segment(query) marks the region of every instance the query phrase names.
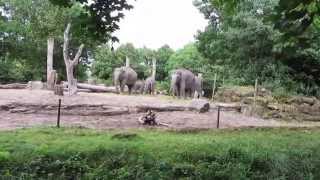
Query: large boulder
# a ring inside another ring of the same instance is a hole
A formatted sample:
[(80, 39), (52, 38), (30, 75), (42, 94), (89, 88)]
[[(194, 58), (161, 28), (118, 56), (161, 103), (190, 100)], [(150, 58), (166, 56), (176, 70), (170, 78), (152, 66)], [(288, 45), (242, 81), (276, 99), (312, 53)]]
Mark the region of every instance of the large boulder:
[(208, 112), (210, 108), (210, 104), (209, 101), (201, 99), (195, 99), (193, 100), (192, 100), (189, 106), (190, 111), (191, 110), (198, 111), (199, 113), (203, 113)]
[(40, 90), (45, 88), (45, 86), (43, 82), (39, 81), (29, 81), (28, 84), (27, 88), (31, 90)]

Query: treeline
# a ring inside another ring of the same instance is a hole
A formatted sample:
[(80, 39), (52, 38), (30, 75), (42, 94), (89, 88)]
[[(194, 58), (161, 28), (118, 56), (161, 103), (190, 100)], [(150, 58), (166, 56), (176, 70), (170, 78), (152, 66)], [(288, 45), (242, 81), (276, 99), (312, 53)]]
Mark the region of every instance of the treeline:
[(222, 76), (227, 84), (236, 85), (253, 85), (256, 78), (258, 78), (260, 83), (265, 87), (270, 89), (277, 93), (282, 94), (295, 93), (320, 96), (319, 86), (320, 84), (320, 17), (320, 3), (317, 1), (309, 1), (293, 0), (289, 2), (284, 0), (265, 0), (221, 1), (215, 0), (209, 1), (199, 0), (194, 3), (205, 16), (209, 20), (209, 24), (205, 30), (197, 35), (197, 46), (201, 54), (209, 60), (208, 64), (214, 67), (215, 72), (218, 72), (220, 79)]
[(115, 38), (108, 34), (108, 38), (102, 39), (81, 29), (84, 24), (90, 28), (91, 22), (85, 18), (80, 5), (76, 3), (71, 7), (56, 6), (52, 5), (53, 0), (22, 1), (14, 0), (0, 0), (1, 13), (0, 24), (0, 83), (20, 81), (39, 80), (45, 80), (46, 72), (46, 56), (47, 48), (46, 43), (49, 36), (55, 36), (54, 61), (54, 67), (63, 79), (65, 79), (65, 69), (62, 54), (62, 38), (65, 22), (70, 19), (83, 20), (74, 22), (71, 46), (76, 49), (80, 42), (85, 43), (85, 49), (79, 65), (76, 70), (76, 77), (80, 82), (88, 79), (86, 71), (90, 70), (93, 77), (107, 84), (111, 84), (113, 68), (124, 65), (126, 55), (130, 58), (132, 66), (137, 72), (140, 79), (145, 79), (151, 72), (151, 58), (157, 58), (157, 73), (156, 78), (159, 88), (169, 89), (169, 72), (176, 68), (186, 68), (192, 70), (195, 74), (202, 73), (204, 77), (204, 87), (206, 94), (210, 94), (216, 73), (218, 86), (237, 85), (253, 85), (257, 78), (261, 85), (280, 95), (289, 93), (319, 96), (320, 76), (320, 6), (317, 0), (307, 1), (293, 0), (288, 3), (284, 0), (264, 0), (223, 1), (215, 0), (208, 1), (200, 0), (193, 1), (195, 5), (209, 22), (205, 30), (197, 34), (195, 42), (175, 51), (166, 45), (158, 49), (137, 48), (130, 44), (124, 44), (115, 49), (107, 44)]
[(131, 66), (137, 73), (139, 79), (143, 80), (151, 75), (152, 65), (152, 60), (154, 57), (157, 61), (157, 67), (156, 80), (158, 81), (157, 88), (169, 91), (170, 77), (171, 71), (178, 68), (186, 68), (192, 70), (194, 74), (200, 73), (204, 74), (207, 92), (211, 91), (211, 86), (213, 82), (214, 70), (209, 64), (209, 61), (200, 54), (195, 44), (189, 44), (179, 50), (175, 51), (167, 45), (165, 45), (158, 49), (154, 50), (146, 48), (135, 48), (131, 43), (120, 45), (115, 51), (110, 47), (106, 45), (98, 47), (94, 52), (94, 61), (91, 68), (92, 75), (104, 83), (108, 84), (112, 84), (112, 73), (115, 68), (124, 65), (126, 57), (130, 58)]

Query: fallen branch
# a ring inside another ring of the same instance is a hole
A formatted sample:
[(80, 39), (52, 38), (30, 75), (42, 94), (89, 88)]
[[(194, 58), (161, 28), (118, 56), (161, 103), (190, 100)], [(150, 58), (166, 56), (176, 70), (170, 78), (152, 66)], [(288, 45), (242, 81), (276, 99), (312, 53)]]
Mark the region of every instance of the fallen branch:
[(169, 124), (161, 123), (156, 121), (156, 116), (155, 112), (151, 111), (153, 110), (148, 110), (147, 114), (146, 114), (142, 116), (138, 119), (139, 123), (143, 125), (156, 126), (164, 126), (169, 127)]

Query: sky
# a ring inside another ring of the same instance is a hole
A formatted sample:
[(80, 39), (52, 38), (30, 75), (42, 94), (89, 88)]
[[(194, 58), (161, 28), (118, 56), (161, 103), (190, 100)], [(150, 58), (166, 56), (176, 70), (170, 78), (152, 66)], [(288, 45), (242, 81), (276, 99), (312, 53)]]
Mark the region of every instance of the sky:
[(174, 49), (178, 49), (189, 43), (194, 42), (194, 36), (198, 30), (202, 30), (206, 27), (207, 23), (203, 16), (192, 3), (193, 0), (138, 0), (133, 2), (134, 8), (125, 14), (125, 18), (120, 21), (120, 30), (114, 34), (120, 39), (120, 43), (133, 43), (135, 47), (141, 47), (145, 46), (149, 48), (156, 49), (166, 44), (167, 44)]

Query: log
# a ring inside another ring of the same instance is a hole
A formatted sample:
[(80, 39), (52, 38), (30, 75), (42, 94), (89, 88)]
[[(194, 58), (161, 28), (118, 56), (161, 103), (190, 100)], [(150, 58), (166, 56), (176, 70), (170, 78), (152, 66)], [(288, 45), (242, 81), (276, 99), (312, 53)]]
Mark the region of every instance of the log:
[(87, 89), (93, 92), (104, 92), (113, 93), (117, 93), (116, 88), (114, 87), (109, 87), (103, 86), (93, 85), (81, 83), (78, 83), (77, 86), (80, 89)]
[(146, 112), (150, 110), (157, 112), (169, 112), (180, 111), (184, 111), (188, 110), (188, 107), (184, 106), (152, 106), (144, 105), (140, 105), (135, 107), (137, 112), (139, 113), (142, 112)]
[(26, 89), (27, 88), (27, 84), (14, 83), (12, 84), (5, 84), (1, 85), (0, 83), (0, 89)]
[[(91, 91), (92, 90), (86, 89), (78, 89), (77, 92), (90, 93), (95, 93)], [(68, 88), (64, 88), (64, 92), (68, 92), (69, 91)]]

